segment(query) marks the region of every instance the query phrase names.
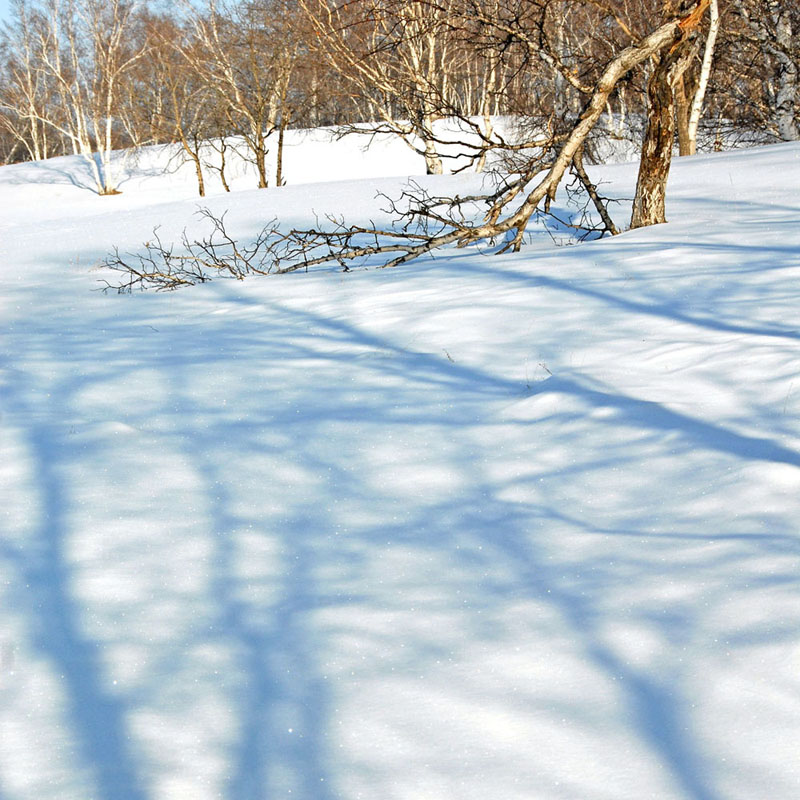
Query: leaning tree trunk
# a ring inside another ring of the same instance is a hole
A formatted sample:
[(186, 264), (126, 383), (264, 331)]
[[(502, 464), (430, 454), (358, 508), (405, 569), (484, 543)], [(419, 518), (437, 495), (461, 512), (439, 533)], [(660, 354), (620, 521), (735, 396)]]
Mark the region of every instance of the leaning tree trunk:
[(674, 87), (685, 71), (694, 53), (694, 47), (690, 40), (684, 39), (670, 50), (661, 54), (648, 83), (648, 120), (642, 149), (631, 223), (632, 229), (666, 222), (665, 207), (666, 187), (670, 169), (675, 132), (675, 114)]

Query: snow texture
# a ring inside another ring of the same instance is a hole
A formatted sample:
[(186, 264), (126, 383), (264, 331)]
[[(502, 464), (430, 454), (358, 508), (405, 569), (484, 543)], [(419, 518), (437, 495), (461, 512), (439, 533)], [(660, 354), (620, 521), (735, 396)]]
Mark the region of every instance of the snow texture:
[[(164, 169), (164, 151), (144, 151), (114, 198), (93, 195), (85, 166), (75, 157), (0, 168), (0, 800), (359, 800), (747, 800), (800, 798), (800, 223), (800, 146), (786, 145), (677, 161), (669, 191), (669, 224), (557, 249), (540, 233), (520, 254), (496, 257), (479, 248), (455, 250), (392, 270), (330, 271), (209, 284), (169, 294), (103, 295), (93, 266), (114, 245), (134, 251), (157, 224), (166, 241), (200, 229), (190, 167)], [(285, 188), (256, 191), (242, 167), (230, 195), (215, 186), (206, 202), (240, 237), (252, 236), (271, 217), (307, 225), (328, 211), (356, 222), (381, 221), (379, 191), (397, 195), (422, 164), (403, 144), (302, 135), (289, 141)], [(594, 169), (608, 193), (631, 196), (635, 164)], [(474, 191), (480, 177), (417, 177), (434, 191)]]

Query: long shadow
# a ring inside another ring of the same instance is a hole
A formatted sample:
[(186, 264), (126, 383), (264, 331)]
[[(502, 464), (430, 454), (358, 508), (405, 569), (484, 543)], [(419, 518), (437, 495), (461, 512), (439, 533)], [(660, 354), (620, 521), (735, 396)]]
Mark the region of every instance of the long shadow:
[(695, 800), (723, 800), (722, 795), (716, 791), (696, 736), (692, 732), (686, 712), (690, 704), (683, 695), (678, 678), (659, 679), (633, 667), (601, 640), (597, 633), (597, 614), (588, 603), (584, 592), (566, 590), (558, 579), (557, 574), (543, 559), (536, 557), (534, 548), (522, 546), (512, 535), (503, 538), (498, 546), (506, 550), (506, 556), (518, 563), (527, 564), (528, 577), (538, 589), (540, 595), (557, 606), (580, 640), (587, 656), (609, 679), (620, 684), (638, 731), (682, 788), (686, 796)]
[[(696, 800), (721, 800), (696, 739), (689, 727), (689, 702), (682, 692), (680, 675), (658, 677), (633, 667), (600, 638), (596, 628), (597, 614), (584, 592), (567, 590), (556, 569), (529, 542), (529, 534), (524, 535), (518, 509), (497, 499), (495, 485), (482, 485), (483, 477), (476, 471), (469, 495), (451, 512), (451, 527), (431, 529), (430, 524), (420, 520), (420, 530), (439, 546), (441, 538), (470, 528), (470, 513), (480, 514), (480, 527), (504, 532), (482, 539), (487, 552), (500, 552), (523, 584), (533, 587), (538, 598), (557, 606), (580, 639), (588, 659), (610, 679), (620, 682), (637, 730), (679, 784), (684, 794)], [(679, 432), (689, 438), (693, 444), (745, 460), (763, 460), (800, 467), (800, 454), (764, 438), (739, 434), (671, 410), (663, 406), (581, 385), (577, 380), (553, 377), (538, 386), (540, 392), (552, 391), (574, 395), (593, 407), (613, 407), (622, 413), (613, 422), (646, 430)], [(364, 332), (340, 320), (322, 319), (311, 312), (287, 312), (333, 335), (339, 344), (348, 339), (355, 344), (391, 351), (403, 362), (403, 370), (411, 380), (438, 382), (441, 371), (449, 368), (445, 361), (430, 354), (407, 352), (372, 334)], [(498, 395), (515, 390), (514, 384), (482, 371), (462, 366), (455, 372), (462, 391), (482, 393), (487, 387)], [(677, 618), (668, 623), (673, 636), (680, 636), (683, 621)], [(760, 545), (776, 545), (772, 537), (751, 540)], [(558, 514), (550, 508), (543, 515), (545, 519), (558, 519)], [(431, 414), (430, 423), (442, 423)], [(639, 530), (634, 535), (647, 536)]]
[[(591, 595), (566, 588), (557, 571), (530, 541), (530, 532), (522, 533), (527, 516), (521, 516), (518, 508), (497, 499), (497, 486), (485, 483), (477, 470), (470, 484), (470, 494), (431, 514), (431, 519), (448, 519), (432, 527), (428, 519), (419, 521), (417, 540), (438, 548), (458, 531), (473, 529), (498, 531), (500, 535), (480, 534), (483, 549), (502, 556), (519, 581), (543, 601), (556, 606), (575, 632), (588, 659), (598, 670), (621, 685), (630, 715), (638, 732), (679, 785), (684, 795), (695, 800), (721, 800), (695, 736), (690, 730), (689, 701), (682, 690), (680, 675), (655, 676), (626, 662), (598, 635)], [(302, 329), (310, 327), (343, 350), (337, 353), (318, 352), (316, 358), (339, 360), (360, 347), (391, 353), (403, 374), (418, 386), (433, 385), (451, 388), (461, 402), (462, 426), (472, 414), (462, 406), (470, 397), (500, 397), (518, 393), (518, 385), (478, 369), (448, 363), (444, 357), (407, 350), (382, 337), (364, 331), (344, 321), (309, 312), (281, 308), (280, 317), (298, 320)], [(648, 430), (678, 432), (688, 437), (693, 444), (742, 459), (771, 461), (800, 467), (799, 454), (763, 438), (739, 434), (652, 403), (585, 386), (575, 379), (554, 377), (537, 386), (538, 392), (556, 392), (573, 395), (592, 407), (613, 407), (622, 413), (613, 422)], [(409, 418), (409, 423), (448, 424), (431, 409), (423, 408)], [(364, 368), (393, 376), (398, 366), (377, 358)], [(387, 407), (362, 408), (378, 421), (388, 421)], [(672, 636), (679, 636), (685, 621), (676, 616), (667, 621)], [(407, 536), (413, 525), (381, 531), (388, 538)], [(558, 513), (550, 508), (540, 515), (546, 520), (558, 519)], [(775, 545), (774, 537), (752, 539), (753, 543)], [(646, 537), (642, 531), (627, 531), (628, 536)], [(447, 411), (458, 418), (459, 409)], [(536, 423), (521, 423), (521, 428)]]
[[(616, 652), (600, 633), (601, 623), (610, 620), (607, 609), (622, 576), (651, 583), (654, 576), (668, 582), (671, 570), (679, 575), (682, 567), (660, 562), (654, 575), (652, 563), (609, 564), (586, 561), (565, 549), (553, 562), (553, 542), (546, 529), (561, 522), (583, 535), (616, 536), (616, 529), (597, 530), (590, 522), (574, 520), (556, 508), (531, 506), (504, 501), (498, 496), (503, 486), (487, 481), (476, 459), (471, 464), (470, 492), (420, 519), (416, 543), (421, 546), (449, 549), (455, 559), (466, 562), (475, 575), (505, 566), (506, 583), (472, 586), (473, 597), (481, 591), (501, 606), (506, 597), (519, 603), (520, 597), (531, 597), (554, 608), (569, 627), (564, 636), (575, 643), (590, 664), (621, 693), (623, 717), (629, 719), (635, 736), (645, 742), (680, 790), (680, 796), (694, 800), (723, 800), (704, 751), (702, 735), (692, 729), (693, 700), (683, 683), (691, 668), (691, 661), (673, 657), (653, 668), (638, 667)], [(676, 651), (687, 653), (683, 646), (696, 634), (693, 604), (646, 619), (648, 626), (662, 633)], [(766, 555), (774, 550), (774, 537), (748, 537), (746, 555)], [(633, 528), (623, 533), (641, 542), (661, 538), (662, 534)], [(796, 642), (797, 624), (780, 633), (787, 642)], [(758, 588), (742, 578), (743, 589), (755, 598)], [(699, 571), (720, 568), (718, 563), (705, 562), (695, 568)], [(707, 595), (704, 605), (725, 597)], [(570, 574), (580, 573), (580, 579), (572, 580)], [(766, 640), (776, 642), (774, 631)], [(635, 617), (638, 613), (631, 608), (628, 616)], [(474, 547), (464, 546), (471, 539)], [(477, 635), (491, 635), (488, 630)], [(570, 711), (561, 709), (558, 716)]]
[[(222, 419), (206, 427), (197, 425), (188, 438), (181, 436), (179, 445), (200, 477), (208, 506), (214, 544), (212, 594), (218, 612), (221, 641), (238, 654), (242, 685), (235, 700), (239, 729), (232, 753), (226, 796), (232, 800), (265, 800), (288, 793), (299, 800), (334, 800), (324, 736), (329, 717), (326, 683), (316, 670), (317, 656), (307, 616), (318, 607), (330, 608), (338, 601), (321, 595), (314, 575), (316, 563), (324, 554), (315, 554), (315, 544), (330, 523), (321, 511), (298, 502), (296, 510), (279, 518), (262, 519), (244, 510), (236, 513), (231, 492), (231, 476), (219, 465), (218, 458), (227, 443), (248, 440)], [(266, 608), (242, 598), (246, 582), (236, 571), (237, 537), (245, 530), (251, 535), (279, 542), (284, 569), (276, 583), (275, 599)], [(193, 420), (206, 410), (193, 403), (190, 383), (178, 367), (171, 370), (172, 397), (184, 419)], [(302, 431), (293, 429), (290, 451), (296, 464), (305, 463)], [(214, 361), (232, 345), (222, 337)], [(202, 362), (209, 355), (196, 354)], [(263, 474), (265, 482), (276, 477)], [(284, 432), (288, 426), (276, 422)]]
[(648, 303), (614, 295), (585, 285), (540, 274), (531, 274), (504, 267), (499, 275), (482, 265), (482, 261), (475, 259), (465, 260), (458, 268), (463, 272), (509, 279), (531, 288), (545, 288), (599, 301), (609, 306), (625, 311), (683, 323), (707, 330), (793, 340), (800, 340), (800, 330), (790, 329), (777, 326), (769, 327), (727, 322), (716, 318), (694, 315), (677, 308), (675, 304), (663, 303)]
[(795, 451), (764, 438), (741, 434), (669, 409), (660, 404), (583, 386), (574, 379), (552, 376), (542, 383), (541, 389), (569, 394), (579, 398), (596, 408), (615, 408), (621, 412), (621, 416), (614, 419), (615, 424), (622, 423), (632, 427), (677, 432), (687, 437), (694, 445), (747, 460), (754, 460), (788, 464), (800, 468), (800, 454)]
[[(82, 156), (66, 156), (62, 159), (68, 160), (68, 165), (61, 169), (57, 165), (60, 159), (50, 159), (46, 161), (30, 161), (8, 166), (18, 172), (19, 176), (3, 175), (0, 184), (15, 185), (69, 185), (96, 195), (99, 193), (88, 163)], [(148, 169), (137, 167), (135, 176), (131, 174), (123, 174), (118, 183), (118, 188), (137, 178), (162, 176), (166, 170), (155, 166)], [(99, 157), (96, 153), (92, 155), (102, 174), (102, 166)], [(115, 163), (115, 168), (120, 169), (121, 164)]]
[(99, 194), (89, 171), (85, 161), (75, 158), (72, 165), (76, 162), (85, 168), (85, 174), (76, 175), (73, 169), (58, 169), (53, 160), (42, 162), (38, 161), (28, 162), (21, 165), (14, 165), (18, 168), (25, 168), (24, 174), (18, 179), (7, 178), (2, 182), (21, 185), (34, 184), (46, 184), (50, 185), (67, 184), (94, 194)]
[[(632, 427), (680, 433), (697, 446), (745, 459), (782, 463), (800, 467), (800, 454), (766, 438), (737, 433), (726, 428), (670, 409), (661, 404), (586, 386), (573, 377), (551, 376), (526, 392), (521, 384), (476, 368), (451, 362), (443, 355), (407, 350), (381, 336), (361, 330), (340, 319), (332, 319), (310, 311), (280, 308), (282, 315), (299, 321), (303, 327), (311, 325), (342, 345), (348, 343), (355, 347), (367, 347), (379, 352), (391, 353), (394, 359), (388, 364), (377, 359), (369, 363), (369, 368), (385, 374), (401, 374), (423, 385), (446, 387), (469, 396), (518, 398), (527, 395), (555, 392), (576, 396), (594, 408), (614, 408), (621, 412), (621, 418), (614, 419)], [(352, 359), (352, 354), (344, 352), (339, 354), (322, 354), (326, 358)]]
[[(771, 531), (763, 532), (748, 532), (724, 533), (699, 530), (695, 531), (662, 531), (658, 533), (659, 540), (669, 540), (677, 542), (717, 543), (726, 542), (767, 545), (771, 550), (785, 554), (800, 555), (800, 538), (796, 535)], [(639, 528), (606, 527), (595, 524), (589, 525), (586, 521), (560, 511), (550, 511), (555, 518), (589, 535), (634, 538), (642, 539), (643, 533)]]
[[(787, 205), (783, 203), (772, 203), (755, 200), (739, 200), (729, 197), (723, 199), (717, 196), (688, 196), (682, 194), (679, 201), (681, 205), (709, 207), (709, 211), (719, 214), (719, 209), (723, 207), (728, 214), (736, 214), (741, 212), (746, 217), (752, 217), (756, 212), (767, 211), (773, 214), (777, 211), (785, 213), (790, 216), (796, 216), (800, 222), (800, 205)], [(758, 249), (757, 245), (746, 245), (742, 246)], [(747, 224), (747, 218), (741, 221)]]
[[(602, 639), (598, 628), (605, 615), (599, 609), (615, 587), (611, 575), (578, 582), (574, 589), (566, 586), (564, 564), (554, 565), (539, 540), (546, 539), (546, 527), (559, 519), (559, 511), (549, 508), (527, 508), (498, 499), (499, 485), (486, 482), (479, 468), (472, 468), (469, 492), (400, 527), (383, 529), (380, 535), (423, 549), (449, 554), (454, 563), (477, 578), (470, 586), (454, 583), (450, 589), (479, 613), (470, 619), (470, 637), (492, 641), (492, 614), (503, 614), (507, 603), (517, 604), (524, 599), (534, 599), (554, 609), (566, 626), (563, 636), (575, 645), (590, 666), (621, 694), (620, 717), (632, 727), (634, 736), (643, 740), (687, 800), (724, 800), (715, 787), (701, 744), (701, 738), (691, 729), (690, 702), (682, 686), (683, 676), (671, 666), (661, 667), (659, 676), (633, 666)], [(680, 614), (663, 615), (653, 624), (673, 640), (686, 636), (691, 621)], [(541, 708), (579, 724), (578, 708), (562, 706), (549, 698), (546, 686), (541, 688)], [(410, 667), (419, 669), (412, 659), (438, 659), (448, 654), (410, 651)], [(479, 577), (499, 570), (506, 577), (498, 581)], [(587, 686), (580, 696), (590, 698), (593, 689)], [(585, 563), (575, 570), (590, 572), (593, 568)], [(639, 540), (649, 537), (645, 531), (638, 531)], [(440, 580), (445, 585), (452, 581), (444, 574)], [(531, 527), (536, 519), (540, 528)]]
[[(71, 505), (69, 491), (60, 474), (73, 455), (64, 440), (62, 429), (49, 421), (59, 418), (59, 412), (69, 405), (69, 396), (76, 387), (52, 386), (47, 409), (27, 405), (25, 398), (37, 396), (31, 388), (11, 380), (5, 399), (6, 406), (22, 420), (36, 476), (41, 521), (34, 544), (16, 562), (36, 599), (35, 608), (34, 644), (55, 666), (63, 681), (71, 724), (83, 761), (93, 776), (98, 797), (108, 800), (147, 800), (129, 747), (125, 718), (126, 706), (105, 691), (97, 647), (80, 630), (80, 610), (71, 590), (72, 572), (64, 553), (69, 529), (67, 518)], [(20, 374), (10, 368), (11, 377)]]
[[(331, 316), (243, 298), (239, 302), (265, 311), (238, 322), (205, 320), (202, 329), (178, 321), (156, 335), (161, 347), (137, 341), (116, 367), (90, 372), (86, 380), (99, 386), (117, 370), (128, 370), (134, 352), (137, 365), (159, 370), (170, 387), (156, 413), (182, 420), (175, 435), (162, 432), (160, 441), (187, 456), (201, 485), (214, 542), (211, 589), (225, 641), (237, 653), (244, 684), (234, 703), (239, 732), (231, 757), (230, 780), (224, 791), (231, 800), (266, 800), (275, 769), (289, 770), (294, 792), (306, 800), (334, 800), (332, 758), (325, 740), (330, 700), (318, 668), (310, 611), (337, 603), (325, 594), (316, 569), (331, 554), (321, 547), (321, 532), (331, 521), (320, 502), (341, 493), (346, 501), (358, 502), (367, 491), (356, 476), (335, 473), (315, 496), (316, 507), (297, 499), (284, 515), (265, 520), (237, 509), (233, 496), (237, 474), (228, 472), (220, 457), (232, 441), (237, 455), (252, 455), (265, 445), (255, 434), (273, 425), (287, 436), (286, 460), (318, 475), (337, 468), (314, 455), (313, 425), (341, 420), (436, 427), (443, 441), (458, 440), (462, 463), (473, 465), (461, 495), (395, 527), (374, 525), (361, 534), (372, 544), (397, 536), (461, 559), (455, 545), (464, 531), (475, 531), (485, 558), (502, 558), (515, 585), (497, 588), (497, 605), (515, 591), (557, 608), (580, 642), (587, 659), (606, 676), (620, 680), (636, 731), (692, 800), (719, 800), (692, 731), (680, 673), (657, 676), (627, 664), (597, 633), (597, 601), (609, 585), (570, 587), (546, 556), (537, 526), (560, 520), (556, 511), (501, 501), (502, 482), (488, 480), (478, 457), (468, 457), (472, 427), (493, 425), (499, 400), (522, 399), (526, 387), (485, 369), (451, 362), (442, 354), (420, 352)], [(63, 472), (74, 454), (54, 421), (75, 403), (81, 379), (50, 385), (51, 397), (37, 406), (25, 398), (41, 396), (40, 387), (28, 385), (10, 359), (12, 409), (26, 424), (45, 513), (37, 541), (41, 552), (26, 555), (26, 579), (43, 594), (37, 645), (64, 676), (73, 725), (87, 763), (97, 775), (98, 795), (105, 800), (144, 800), (145, 796), (125, 734), (125, 706), (104, 692), (96, 649), (78, 627), (79, 612), (70, 590), (70, 566), (64, 552), (71, 499)], [(611, 423), (656, 432), (679, 432), (695, 445), (744, 460), (763, 460), (800, 466), (799, 454), (765, 438), (744, 435), (649, 402), (583, 384), (579, 376), (556, 376), (536, 385), (535, 392), (572, 395), (590, 407), (611, 407), (620, 412)], [(274, 362), (301, 370), (320, 362), (332, 385), (299, 381), (292, 409), (271, 408), (267, 397), (238, 418), (193, 398), (193, 369), (213, 370), (241, 353), (253, 365)], [(279, 540), (285, 565), (274, 604), (262, 609), (242, 599), (233, 532), (244, 526)], [(44, 334), (50, 358), (69, 363), (97, 359), (89, 337), (73, 351), (56, 323)], [(365, 354), (377, 355), (357, 362), (359, 378), (370, 377), (370, 390), (350, 398), (342, 368)], [(114, 361), (113, 339), (134, 340), (132, 331), (109, 314), (105, 358)], [(296, 735), (285, 736), (279, 725), (280, 709), (286, 707), (298, 721)], [(299, 423), (294, 408), (322, 393), (323, 399)], [(406, 383), (398, 398), (380, 381), (402, 377)], [(520, 436), (529, 436), (534, 421), (515, 422)], [(280, 479), (256, 461), (263, 481)], [(677, 636), (681, 619), (664, 623)], [(452, 405), (443, 408), (435, 397), (451, 397)], [(647, 536), (632, 526), (623, 535)], [(14, 332), (22, 342), (27, 333), (19, 328)], [(166, 344), (172, 336), (177, 343), (174, 352)], [(42, 322), (30, 326), (41, 333)]]

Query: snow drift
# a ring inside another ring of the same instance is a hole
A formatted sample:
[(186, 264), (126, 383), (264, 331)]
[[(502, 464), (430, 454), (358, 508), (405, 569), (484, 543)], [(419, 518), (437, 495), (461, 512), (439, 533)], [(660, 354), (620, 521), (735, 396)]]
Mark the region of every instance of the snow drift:
[[(190, 172), (163, 174), (155, 152), (131, 167), (123, 195), (101, 199), (85, 189), (76, 159), (0, 168), (0, 407), (0, 797), (4, 800), (174, 800), (214, 798), (564, 800), (796, 798), (800, 789), (796, 744), (800, 733), (800, 203), (800, 147), (787, 145), (677, 161), (670, 192), (669, 225), (557, 250), (541, 239), (515, 256), (493, 257), (476, 248), (450, 252), (391, 271), (325, 272), (210, 284), (167, 295), (103, 296), (91, 267), (114, 245), (134, 250), (158, 224), (166, 239), (195, 224)], [(358, 222), (381, 217), (376, 192), (398, 192), (404, 181), (381, 173), (423, 171), (385, 143), (374, 143), (368, 180), (303, 185), (287, 159), (288, 187), (206, 198), (243, 237), (274, 216), (305, 225), (330, 210)], [(363, 178), (361, 142), (346, 141), (297, 156), (316, 175), (326, 164)], [(631, 196), (636, 166), (620, 165), (593, 171), (618, 197)], [(440, 189), (475, 188), (477, 177), (418, 178)]]

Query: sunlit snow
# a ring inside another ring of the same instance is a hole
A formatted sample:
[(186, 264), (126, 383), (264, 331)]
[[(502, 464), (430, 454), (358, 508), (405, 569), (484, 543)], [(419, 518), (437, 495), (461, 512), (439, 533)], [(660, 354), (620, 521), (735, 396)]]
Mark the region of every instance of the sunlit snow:
[[(168, 294), (102, 295), (94, 265), (113, 246), (135, 251), (158, 224), (165, 241), (200, 230), (199, 204), (222, 213), (237, 236), (252, 236), (272, 217), (309, 226), (329, 212), (359, 223), (383, 220), (379, 192), (396, 195), (421, 164), (403, 144), (348, 139), (327, 145), (318, 134), (312, 143), (291, 139), (284, 188), (255, 191), (247, 174), (232, 176), (235, 192), (197, 199), (189, 167), (164, 173), (161, 150), (141, 153), (116, 197), (95, 196), (85, 167), (74, 157), (0, 168), (0, 800), (359, 800), (754, 800), (795, 800), (800, 790), (800, 146), (786, 145), (676, 161), (669, 195), (668, 224), (582, 245), (554, 248), (543, 234), (518, 254), (497, 257), (481, 248), (454, 250), (392, 270), (329, 271), (208, 284)], [(631, 197), (635, 164), (594, 169), (609, 195)], [(417, 177), (436, 192), (476, 190), (480, 176)]]

